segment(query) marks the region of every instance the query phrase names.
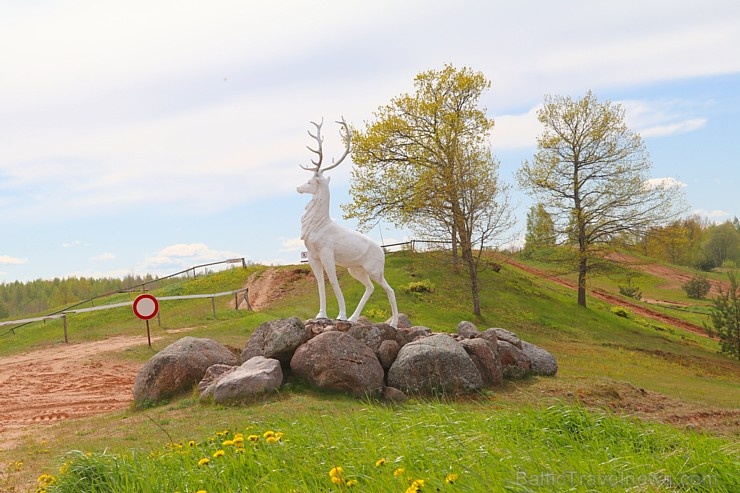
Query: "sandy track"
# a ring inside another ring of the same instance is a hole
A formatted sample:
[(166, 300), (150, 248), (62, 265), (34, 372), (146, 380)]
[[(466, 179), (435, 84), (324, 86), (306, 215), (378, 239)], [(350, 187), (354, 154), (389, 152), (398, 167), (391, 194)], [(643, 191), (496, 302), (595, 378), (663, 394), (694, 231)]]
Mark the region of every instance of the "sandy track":
[(101, 341), (60, 345), (30, 352), (0, 358), (0, 448), (8, 449), (29, 429), (67, 419), (81, 418), (128, 407), (132, 401), (133, 383), (141, 365), (137, 363), (105, 358), (105, 353), (112, 352), (147, 343), (146, 337), (117, 336)]

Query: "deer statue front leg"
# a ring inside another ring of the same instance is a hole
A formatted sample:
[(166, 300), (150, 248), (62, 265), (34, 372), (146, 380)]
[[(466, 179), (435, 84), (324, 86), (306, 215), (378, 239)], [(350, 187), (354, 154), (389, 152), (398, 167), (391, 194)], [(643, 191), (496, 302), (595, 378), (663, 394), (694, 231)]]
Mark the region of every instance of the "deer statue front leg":
[(313, 255), (314, 254), (309, 250), (308, 258), (308, 262), (315, 277), (317, 282), (320, 301), (320, 310), (316, 317), (318, 319), (327, 318), (326, 303), (325, 281), (324, 276), (324, 269), (320, 259)]
[(347, 320), (346, 313), (346, 306), (344, 297), (339, 284), (336, 272), (336, 266), (334, 262), (334, 257), (333, 252), (331, 254), (327, 254), (325, 261), (322, 255), (322, 262), (324, 266), (324, 269), (335, 294), (339, 308), (339, 313), (337, 317), (338, 320)]

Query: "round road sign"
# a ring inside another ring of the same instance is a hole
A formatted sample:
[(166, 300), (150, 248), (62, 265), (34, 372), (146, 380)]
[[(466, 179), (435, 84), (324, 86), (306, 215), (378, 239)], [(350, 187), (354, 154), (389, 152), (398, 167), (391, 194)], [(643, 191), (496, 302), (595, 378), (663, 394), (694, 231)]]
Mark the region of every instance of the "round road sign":
[(143, 320), (148, 320), (157, 315), (158, 309), (158, 302), (156, 298), (149, 294), (142, 294), (135, 299), (132, 306), (134, 314), (139, 318)]

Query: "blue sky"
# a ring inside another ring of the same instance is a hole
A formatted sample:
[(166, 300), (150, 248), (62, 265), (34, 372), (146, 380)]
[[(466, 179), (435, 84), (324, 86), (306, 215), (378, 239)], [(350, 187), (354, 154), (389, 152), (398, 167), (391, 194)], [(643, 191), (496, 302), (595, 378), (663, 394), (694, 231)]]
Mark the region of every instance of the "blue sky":
[[(629, 127), (643, 136), (653, 163), (653, 178), (673, 178), (683, 183), (691, 211), (720, 222), (740, 214), (740, 4), (734, 0), (504, 1), (395, 1), (257, 2), (241, 0), (181, 1), (9, 0), (0, 3), (0, 226), (0, 282), (74, 276), (119, 276), (149, 273), (163, 275), (201, 263), (239, 257), (258, 263), (297, 263), (300, 258), (300, 217), (309, 198), (294, 191), (310, 175), (298, 166), (310, 161), (310, 121), (325, 118), (326, 156), (342, 153), (334, 120), (342, 116), (359, 128), (394, 97), (413, 90), (414, 75), (449, 64), (482, 72), (493, 84), (480, 103), (497, 123), (491, 135), (493, 152), (501, 162), (500, 179), (513, 185), (519, 235), (531, 199), (515, 187), (514, 173), (524, 159), (532, 157), (540, 130), (535, 114), (546, 93), (581, 98), (590, 88), (598, 98), (624, 104)], [(333, 217), (343, 222), (339, 204), (349, 201), (350, 160), (332, 172)], [(407, 233), (382, 225), (368, 234), (378, 241), (401, 241)]]

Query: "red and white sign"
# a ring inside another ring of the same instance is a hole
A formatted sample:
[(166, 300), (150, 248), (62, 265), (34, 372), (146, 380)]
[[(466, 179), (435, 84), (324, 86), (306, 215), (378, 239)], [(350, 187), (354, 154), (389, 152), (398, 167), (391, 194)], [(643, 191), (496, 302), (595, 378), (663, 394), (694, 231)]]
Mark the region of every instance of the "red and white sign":
[(139, 318), (143, 320), (148, 320), (156, 316), (158, 312), (158, 302), (156, 298), (149, 294), (142, 294), (135, 299), (132, 306), (134, 314)]

